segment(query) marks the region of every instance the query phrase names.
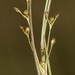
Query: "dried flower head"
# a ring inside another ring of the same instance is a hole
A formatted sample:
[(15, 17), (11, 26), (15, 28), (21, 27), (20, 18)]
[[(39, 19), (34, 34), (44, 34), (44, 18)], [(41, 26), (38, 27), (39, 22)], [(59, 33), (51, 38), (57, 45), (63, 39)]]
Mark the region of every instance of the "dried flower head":
[(52, 38), (51, 43), (53, 46), (55, 44), (56, 40), (55, 38)]

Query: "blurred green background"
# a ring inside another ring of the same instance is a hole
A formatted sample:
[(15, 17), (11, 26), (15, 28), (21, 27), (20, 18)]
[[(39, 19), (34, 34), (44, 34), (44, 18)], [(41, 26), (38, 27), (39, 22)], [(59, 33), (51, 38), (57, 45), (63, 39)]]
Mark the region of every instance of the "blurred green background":
[[(14, 6), (19, 8), (22, 12), (26, 9), (26, 1), (24, 0), (0, 0), (0, 75), (37, 75), (36, 67), (35, 66), (33, 54), (31, 50), (26, 37), (22, 31), (19, 27), (19, 25), (21, 25), (25, 27), (27, 26), (27, 22), (20, 14), (16, 13), (14, 9), (13, 8)], [(55, 16), (58, 12), (60, 15), (60, 16), (57, 20), (53, 27), (53, 31), (52, 32), (51, 37), (55, 37), (57, 41), (56, 40), (56, 44), (55, 44), (50, 58), (51, 62), (52, 71), (53, 75), (75, 75), (75, 1), (73, 0), (52, 0), (52, 2), (50, 12), (50, 17), (53, 16)], [(32, 5), (33, 11), (33, 22), (34, 30), (35, 40), (37, 51), (37, 52), (40, 58), (40, 39), (42, 23), (42, 19), (43, 13), (45, 2), (47, 0), (32, 0), (33, 2), (33, 7)]]

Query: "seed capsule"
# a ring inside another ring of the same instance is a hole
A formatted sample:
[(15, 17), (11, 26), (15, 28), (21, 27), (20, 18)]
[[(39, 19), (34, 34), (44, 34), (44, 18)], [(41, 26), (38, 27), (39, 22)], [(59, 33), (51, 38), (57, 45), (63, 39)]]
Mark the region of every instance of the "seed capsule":
[(26, 34), (29, 34), (30, 30), (29, 26), (28, 28), (27, 26), (25, 29)]
[(28, 15), (28, 10), (25, 10), (24, 13), (27, 17)]
[(52, 24), (53, 23), (55, 19), (52, 17), (50, 19), (50, 24)]
[(55, 38), (52, 38), (51, 43), (52, 45), (55, 44), (56, 40)]

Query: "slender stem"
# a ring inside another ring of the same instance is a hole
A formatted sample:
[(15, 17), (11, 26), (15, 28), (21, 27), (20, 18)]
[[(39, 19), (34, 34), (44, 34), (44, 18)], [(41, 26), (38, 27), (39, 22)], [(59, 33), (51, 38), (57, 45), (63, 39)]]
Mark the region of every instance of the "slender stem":
[(47, 43), (46, 51), (48, 52), (49, 46), (50, 38), (51, 32), (50, 28), (49, 31)]
[(33, 52), (35, 61), (37, 71), (38, 75), (40, 75), (39, 62), (39, 61), (36, 50), (34, 40), (33, 30), (32, 19), (32, 12), (31, 7), (32, 9), (32, 4), (31, 0), (29, 0), (30, 2), (30, 9), (29, 13), (30, 17), (30, 24), (31, 32), (31, 36), (32, 46), (34, 50)]
[(51, 70), (50, 62), (48, 57), (48, 53), (49, 43), (51, 31), (49, 28), (49, 33), (48, 38), (46, 50), (46, 62), (47, 62), (49, 75), (52, 75)]
[(48, 58), (49, 57), (50, 57), (52, 51), (53, 45), (51, 45), (49, 52)]
[[(49, 59), (48, 51), (48, 47), (49, 43), (46, 48), (47, 48), (46, 51), (46, 64), (48, 65), (48, 69), (49, 75), (52, 75), (51, 69), (51, 65)], [(49, 39), (50, 36), (50, 30), (49, 32), (48, 41), (50, 38)]]
[[(45, 9), (44, 8), (43, 21), (42, 26), (41, 39), (41, 49), (44, 50), (45, 48), (45, 44), (44, 40), (46, 31), (47, 23), (47, 21), (45, 13), (46, 12), (50, 13), (49, 12), (51, 1), (52, 0), (46, 0)], [(44, 54), (41, 58), (41, 61), (46, 61), (46, 59), (45, 55), (46, 57), (45, 53)], [(46, 71), (45, 69), (46, 75), (47, 75), (47, 64), (45, 65), (46, 67)], [(44, 52), (48, 53), (46, 51), (42, 51)], [(48, 66), (49, 66), (49, 65), (48, 64)]]
[(43, 20), (42, 26), (41, 39), (41, 46), (43, 50), (44, 46), (44, 38), (46, 30), (47, 23), (47, 19), (45, 17), (45, 13), (46, 11), (49, 12), (51, 1), (52, 0), (46, 0), (45, 9), (44, 8)]
[(47, 61), (48, 67), (49, 75), (52, 75), (51, 69), (51, 65), (49, 59)]
[[(49, 12), (50, 4), (51, 4), (51, 0), (46, 0), (45, 9), (44, 10), (43, 21), (42, 26), (41, 39), (41, 49), (44, 50), (45, 46), (44, 39), (46, 30), (47, 24), (47, 20), (45, 16), (46, 16), (45, 13), (45, 12)], [(42, 60), (43, 61), (45, 61), (45, 55), (43, 55)], [(44, 54), (45, 54), (45, 53), (44, 52)]]
[(30, 40), (29, 35), (27, 35), (28, 41), (32, 51), (33, 53), (33, 48)]
[(49, 57), (51, 53), (53, 46), (52, 44), (49, 51), (49, 55), (47, 51), (46, 53), (46, 57), (47, 57), (46, 63), (48, 64), (48, 69), (49, 75), (52, 75), (50, 62), (49, 59)]

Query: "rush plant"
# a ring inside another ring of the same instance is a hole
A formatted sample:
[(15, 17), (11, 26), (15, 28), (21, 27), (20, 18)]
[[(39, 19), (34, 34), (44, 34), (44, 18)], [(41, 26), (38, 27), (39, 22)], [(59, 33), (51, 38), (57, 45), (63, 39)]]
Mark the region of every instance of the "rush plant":
[[(54, 17), (49, 18), (49, 13), (51, 4), (51, 0), (46, 0), (45, 7), (43, 15), (42, 28), (41, 33), (41, 37), (40, 35), (41, 39), (40, 43), (41, 43), (40, 47), (41, 57), (41, 61), (39, 61), (37, 53), (37, 50), (35, 46), (35, 42), (34, 37), (33, 30), (32, 15), (32, 4), (33, 0), (26, 0), (27, 6), (26, 10), (25, 10), (23, 14), (18, 8), (14, 7), (15, 11), (19, 13), (26, 19), (28, 23), (28, 27), (24, 28), (23, 26), (20, 26), (20, 30), (21, 28), (22, 30), (27, 37), (28, 39), (29, 44), (33, 53), (36, 66), (37, 74), (40, 75), (49, 75), (47, 74), (52, 75), (51, 69), (50, 58), (49, 60), (52, 50), (52, 49), (56, 41), (55, 38), (53, 38), (51, 39), (50, 37), (52, 29), (53, 26), (55, 22), (59, 16), (59, 14), (58, 14)], [(49, 27), (49, 31), (47, 41), (46, 38), (46, 31), (47, 25)]]

